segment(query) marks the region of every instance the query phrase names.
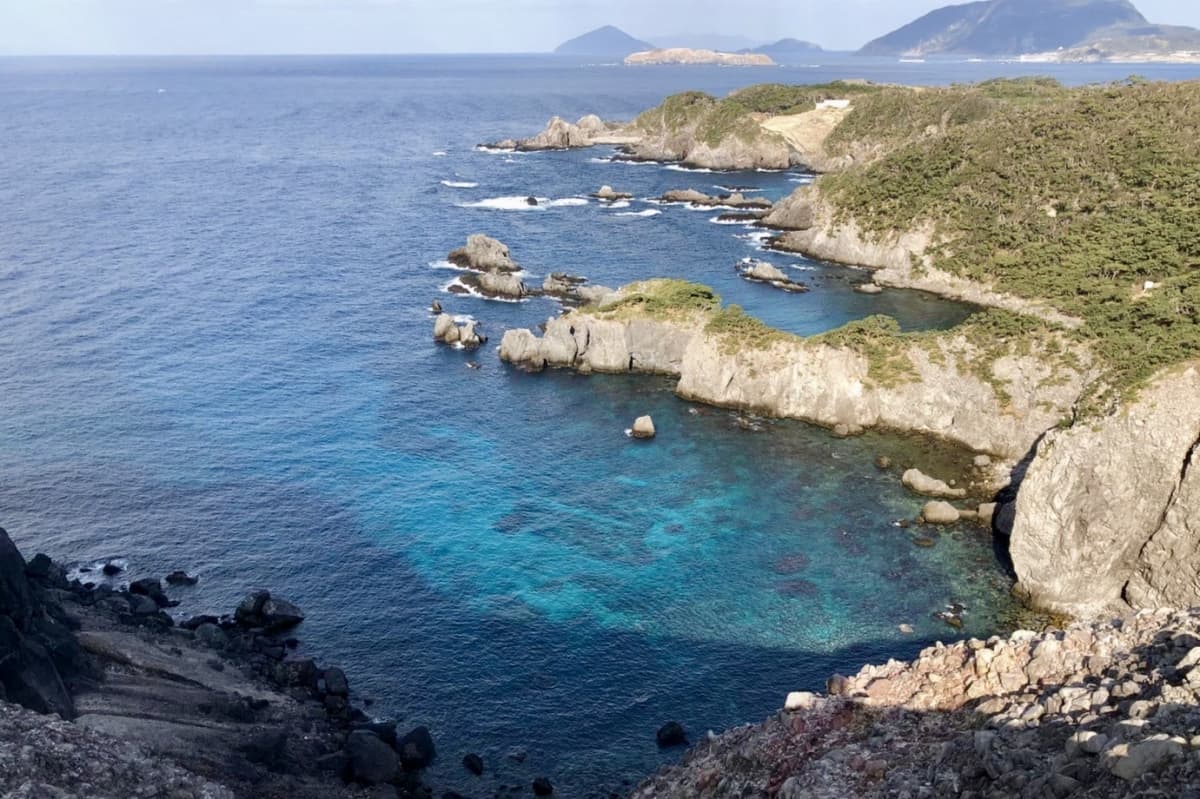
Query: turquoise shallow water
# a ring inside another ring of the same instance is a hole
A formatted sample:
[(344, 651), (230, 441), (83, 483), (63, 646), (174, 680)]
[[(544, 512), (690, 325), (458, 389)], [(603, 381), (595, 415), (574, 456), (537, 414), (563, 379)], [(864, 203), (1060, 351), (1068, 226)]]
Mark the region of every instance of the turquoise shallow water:
[[(929, 615), (952, 600), (967, 604), (965, 633), (990, 633), (1009, 609), (1006, 580), (983, 531), (952, 529), (924, 550), (894, 520), (914, 515), (920, 503), (872, 465), (876, 453), (948, 470), (962, 457), (879, 435), (841, 442), (799, 423), (763, 422), (761, 432), (746, 431), (730, 413), (681, 403), (662, 379), (520, 374), (500, 365), (491, 347), (477, 354), (482, 370), (464, 369), (465, 354), (433, 346), (427, 304), (434, 297), (484, 323), (495, 344), (506, 327), (535, 325), (557, 311), (553, 303), (497, 304), (439, 294), (453, 274), (431, 266), (476, 230), (501, 237), (534, 275), (563, 268), (611, 285), (654, 275), (700, 279), (772, 324), (807, 335), (877, 311), (894, 315), (908, 328), (947, 327), (970, 310), (911, 293), (854, 294), (857, 271), (771, 256), (812, 284), (812, 293), (792, 296), (738, 279), (732, 265), (756, 251), (746, 229), (711, 224), (713, 214), (643, 202), (670, 188), (749, 185), (778, 198), (809, 178), (799, 173), (720, 175), (605, 163), (606, 151), (509, 157), (475, 151), (476, 142), (536, 130), (550, 114), (629, 116), (672, 91), (699, 86), (718, 92), (761, 79), (817, 80), (843, 74), (907, 79), (871, 63), (812, 71), (621, 71), (533, 59), (229, 59), (225, 60), (0, 61), (0, 211), (0, 520), (24, 549), (79, 560), (124, 557), (138, 575), (188, 567), (203, 580), (183, 596), (185, 611), (227, 610), (248, 586), (274, 587), (306, 608), (305, 645), (322, 659), (347, 665), (355, 689), (375, 700), (373, 711), (431, 725), (442, 754), (433, 783), (470, 794), (548, 773), (567, 797), (615, 789), (678, 755), (657, 751), (652, 733), (666, 719), (680, 719), (696, 735), (759, 718), (777, 708), (788, 690), (817, 688), (831, 672), (897, 656), (954, 633)], [(530, 195), (575, 201), (605, 182), (638, 195), (628, 210), (574, 202), (540, 210), (494, 210), (498, 198)], [(634, 444), (622, 432), (641, 413), (652, 413), (661, 434), (652, 444)], [(474, 749), (499, 772), (481, 787), (456, 764)], [(928, 66), (906, 78), (942, 83), (978, 66)], [(529, 751), (524, 765), (503, 756), (513, 746)]]

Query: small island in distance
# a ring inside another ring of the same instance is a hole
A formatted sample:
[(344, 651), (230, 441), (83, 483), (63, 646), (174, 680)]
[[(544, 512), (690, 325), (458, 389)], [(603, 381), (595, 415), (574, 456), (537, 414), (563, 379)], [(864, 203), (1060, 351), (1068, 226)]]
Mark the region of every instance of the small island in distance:
[(556, 55), (609, 57), (633, 65), (661, 64), (776, 65), (804, 65), (819, 57), (860, 56), (911, 59), (937, 58), (1012, 59), (1034, 62), (1200, 63), (1200, 30), (1192, 27), (1151, 23), (1130, 0), (979, 0), (938, 8), (852, 52), (830, 51), (815, 43), (792, 38), (730, 52), (699, 45), (705, 37), (675, 37), (669, 47), (639, 39), (614, 26), (605, 26), (565, 42), (554, 51)]

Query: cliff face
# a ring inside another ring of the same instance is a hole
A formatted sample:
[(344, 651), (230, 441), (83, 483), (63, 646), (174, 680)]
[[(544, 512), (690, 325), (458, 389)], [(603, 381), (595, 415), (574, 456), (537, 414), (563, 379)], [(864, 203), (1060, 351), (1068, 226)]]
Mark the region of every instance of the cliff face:
[(1200, 447), (1200, 374), (1195, 363), (1172, 370), (1141, 390), (1135, 402), (1098, 421), (1046, 434), (1019, 490), (1010, 547), (1021, 590), (1038, 606), (1076, 615), (1094, 614), (1127, 603), (1135, 607), (1190, 605), (1200, 601), (1200, 470), (1194, 469)]
[(927, 253), (937, 240), (932, 226), (927, 225), (882, 236), (866, 235), (852, 216), (838, 213), (822, 196), (818, 186), (805, 186), (779, 202), (764, 220), (765, 224), (783, 231), (772, 246), (783, 251), (799, 253), (811, 258), (877, 270), (873, 278), (879, 285), (925, 291), (947, 298), (1032, 316), (1071, 328), (1079, 326), (1077, 320), (1042, 303), (1000, 292), (984, 284), (962, 278), (934, 267)]
[(1068, 415), (1085, 379), (1083, 373), (1065, 370), (1054, 373), (1033, 352), (999, 357), (984, 374), (975, 366), (980, 357), (978, 346), (964, 337), (951, 337), (932, 345), (914, 344), (892, 358), (906, 361), (911, 373), (889, 380), (873, 377), (870, 358), (854, 349), (781, 336), (767, 347), (740, 347), (733, 338), (707, 331), (703, 315), (665, 322), (635, 317), (607, 319), (584, 312), (550, 320), (541, 339), (526, 330), (507, 331), (500, 346), (501, 359), (535, 369), (550, 367), (575, 368), (582, 371), (659, 373), (678, 377), (677, 394), (687, 399), (854, 431), (874, 427), (926, 433), (1008, 459), (1021, 458), (1043, 431)]
[(1161, 611), (1110, 622), (1080, 625), (1039, 635), (1029, 632), (926, 648), (914, 662), (868, 666), (851, 678), (833, 676), (828, 683), (829, 695), (795, 693), (788, 696), (786, 708), (762, 724), (745, 726), (708, 739), (687, 754), (679, 765), (666, 768), (634, 790), (633, 799), (718, 799), (767, 796), (794, 799), (814, 797), (983, 796), (1184, 796), (1200, 777), (1195, 731), (1200, 719), (1200, 612)]

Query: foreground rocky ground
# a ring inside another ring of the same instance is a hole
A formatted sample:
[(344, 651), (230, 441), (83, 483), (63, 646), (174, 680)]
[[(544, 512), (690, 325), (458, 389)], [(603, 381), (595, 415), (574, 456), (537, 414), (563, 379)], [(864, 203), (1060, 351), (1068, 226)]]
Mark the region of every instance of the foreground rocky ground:
[[(434, 793), (422, 783), (422, 772), (435, 756), (433, 740), (423, 726), (401, 735), (394, 723), (370, 719), (356, 703), (344, 672), (292, 654), (298, 642), (288, 635), (305, 618), (299, 608), (263, 590), (249, 594), (230, 617), (193, 617), (178, 625), (166, 611), (174, 604), (158, 578), (134, 580), (126, 591), (67, 580), (63, 569), (41, 554), (27, 563), (0, 528), (0, 797), (155, 797), (225, 799), (235, 797), (429, 797)], [(175, 582), (191, 580), (177, 573)]]
[(666, 769), (637, 788), (635, 799), (699, 797), (987, 797), (1200, 797), (1200, 611), (1159, 610), (1112, 621), (1076, 624), (1063, 632), (1018, 632), (1009, 637), (927, 648), (915, 662), (868, 666), (851, 678), (832, 676), (827, 695), (791, 694), (786, 709), (762, 724), (739, 728), (701, 743), (676, 767)]

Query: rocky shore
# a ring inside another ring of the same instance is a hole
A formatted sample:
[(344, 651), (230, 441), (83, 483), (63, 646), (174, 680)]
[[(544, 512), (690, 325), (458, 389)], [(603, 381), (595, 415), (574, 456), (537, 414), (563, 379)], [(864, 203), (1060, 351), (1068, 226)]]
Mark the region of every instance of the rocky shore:
[(911, 663), (893, 662), (865, 667), (853, 677), (831, 675), (824, 694), (797, 692), (787, 695), (783, 710), (764, 722), (709, 736), (686, 755), (680, 765), (664, 769), (634, 790), (633, 799), (711, 799), (757, 797), (947, 797), (1192, 796), (1200, 775), (1200, 611), (1157, 610), (1122, 619), (1076, 624), (1062, 631), (1030, 632), (930, 647)]
[(395, 722), (371, 717), (341, 668), (319, 666), (313, 659), (294, 654), (298, 642), (291, 634), (305, 614), (293, 604), (264, 590), (252, 591), (228, 617), (197, 616), (178, 622), (167, 612), (176, 603), (158, 578), (134, 579), (125, 590), (67, 579), (65, 569), (42, 554), (27, 562), (0, 528), (0, 795), (16, 797), (170, 797), (177, 799), (376, 797), (433, 797), (435, 792), (424, 782), (423, 772), (436, 756), (434, 741), (425, 726), (401, 731)]

